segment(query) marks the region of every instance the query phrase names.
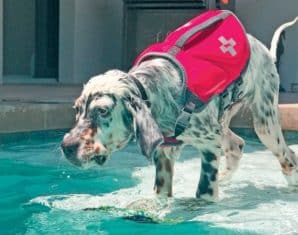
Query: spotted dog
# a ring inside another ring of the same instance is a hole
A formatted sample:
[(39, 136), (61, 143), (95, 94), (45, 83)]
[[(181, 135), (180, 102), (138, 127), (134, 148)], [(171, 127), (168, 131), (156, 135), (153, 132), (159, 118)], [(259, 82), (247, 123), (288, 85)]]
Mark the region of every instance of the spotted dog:
[[(201, 111), (192, 114), (188, 124), (182, 134), (177, 137), (178, 144), (165, 147), (161, 144), (164, 136), (171, 136), (174, 131), (176, 121), (181, 111), (181, 105), (183, 101), (181, 75), (178, 68), (168, 60), (161, 58), (155, 58), (142, 62), (127, 73), (117, 70), (112, 70), (92, 78), (84, 87), (80, 96), (76, 101), (74, 106), (76, 110), (76, 126), (65, 135), (61, 144), (63, 152), (69, 161), (78, 166), (84, 166), (92, 162), (102, 165), (110, 157), (112, 153), (123, 148), (131, 141), (135, 139), (141, 150), (142, 154), (153, 160), (156, 168), (155, 185), (155, 192), (160, 195), (172, 196), (172, 185), (174, 169), (174, 163), (186, 145), (192, 145), (201, 152), (201, 172), (196, 197), (213, 202), (218, 198), (219, 164), (219, 159), (223, 151), (227, 164), (225, 171), (220, 174), (225, 179), (230, 178), (238, 167), (244, 144), (244, 140), (229, 129), (230, 120), (237, 113), (240, 108), (245, 106), (252, 111), (255, 132), (263, 143), (268, 147), (277, 158), (280, 163), (282, 172), (290, 185), (298, 187), (298, 158), (285, 142), (279, 121), (278, 107), (279, 77), (275, 64), (276, 50), (280, 35), (286, 27), (293, 25), (295, 21), (279, 26), (274, 35), (270, 51), (259, 41), (251, 35), (247, 35), (250, 48), (250, 58), (246, 69), (242, 76), (242, 82), (236, 90), (229, 87), (225, 92), (224, 104), (228, 104), (226, 109), (222, 109), (223, 101), (222, 96), (214, 96), (204, 107)], [(241, 97), (236, 100), (232, 97)]]

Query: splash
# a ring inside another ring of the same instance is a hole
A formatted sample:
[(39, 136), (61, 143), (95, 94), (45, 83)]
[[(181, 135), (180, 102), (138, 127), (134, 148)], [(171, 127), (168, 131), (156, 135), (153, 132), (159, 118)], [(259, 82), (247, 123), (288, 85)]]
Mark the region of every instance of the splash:
[[(220, 199), (219, 203), (208, 204), (194, 198), (199, 176), (200, 162), (199, 158), (180, 159), (175, 165), (174, 188), (174, 197), (170, 199), (158, 199), (153, 192), (154, 166), (146, 166), (139, 168), (134, 168), (132, 178), (137, 179), (139, 183), (135, 186), (99, 196), (84, 194), (77, 194), (42, 196), (30, 200), (29, 204), (40, 204), (52, 209), (72, 211), (89, 210), (99, 210), (117, 216), (125, 217), (137, 215), (143, 215), (144, 221), (163, 223), (171, 222), (176, 223), (188, 221), (196, 221), (212, 223), (216, 226), (237, 230), (245, 230), (265, 234), (298, 234), (298, 192), (289, 190), (286, 181), (282, 175), (277, 159), (267, 150), (252, 151), (255, 146), (248, 146), (240, 167), (229, 184), (220, 186)], [(294, 151), (298, 153), (298, 145), (290, 146)]]

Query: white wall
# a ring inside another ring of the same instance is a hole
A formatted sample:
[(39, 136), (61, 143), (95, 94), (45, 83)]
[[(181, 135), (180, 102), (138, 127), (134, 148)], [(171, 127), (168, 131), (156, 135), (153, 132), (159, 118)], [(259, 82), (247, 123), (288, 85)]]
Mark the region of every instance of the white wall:
[[(236, 0), (236, 13), (245, 25), (247, 32), (255, 36), (269, 47), (272, 36), (276, 28), (283, 23), (289, 21), (298, 16), (298, 0), (283, 0), (285, 1), (277, 0)], [(285, 51), (281, 58), (280, 75), (281, 73), (281, 82), (284, 88), (288, 91), (290, 91), (290, 83), (298, 83), (298, 23), (295, 26), (286, 30)]]
[(90, 77), (112, 68), (119, 68), (121, 65), (122, 31), (122, 9), (123, 5), (121, 0), (70, 0), (64, 0), (60, 2), (60, 30), (59, 77), (60, 83), (82, 83), (88, 80)]

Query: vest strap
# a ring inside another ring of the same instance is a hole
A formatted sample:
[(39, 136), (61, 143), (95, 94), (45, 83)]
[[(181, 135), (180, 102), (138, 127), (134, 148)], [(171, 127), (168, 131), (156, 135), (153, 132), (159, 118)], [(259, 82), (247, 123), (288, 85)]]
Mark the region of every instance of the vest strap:
[(200, 99), (187, 89), (186, 92), (186, 100), (185, 104), (181, 110), (181, 111), (176, 121), (175, 128), (174, 136), (175, 138), (182, 134), (189, 125), (189, 123), (191, 116), (193, 112), (199, 112), (204, 108), (206, 104), (200, 100)]
[(146, 92), (145, 89), (139, 80), (134, 77), (135, 76), (130, 75), (129, 76), (135, 84), (138, 89), (142, 99), (146, 104), (148, 108), (149, 106), (150, 108), (151, 104), (149, 100)]

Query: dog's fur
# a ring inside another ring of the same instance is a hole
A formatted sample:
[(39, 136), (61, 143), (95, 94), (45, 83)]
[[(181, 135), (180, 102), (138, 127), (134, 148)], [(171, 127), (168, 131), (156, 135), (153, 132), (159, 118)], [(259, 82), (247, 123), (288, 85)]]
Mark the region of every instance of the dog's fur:
[[(128, 74), (117, 70), (113, 70), (101, 75), (94, 77), (85, 85), (81, 95), (74, 104), (77, 111), (76, 126), (64, 137), (62, 148), (66, 157), (75, 164), (81, 166), (94, 161), (99, 164), (103, 164), (111, 153), (122, 148), (135, 138), (143, 154), (150, 158), (152, 155), (156, 168), (155, 189), (158, 194), (172, 196), (173, 163), (185, 145), (192, 145), (202, 153), (201, 173), (196, 196), (210, 201), (216, 200), (218, 196), (218, 168), (221, 151), (225, 154), (227, 162), (226, 170), (220, 175), (224, 179), (228, 179), (237, 168), (242, 155), (244, 141), (229, 129), (229, 124), (231, 119), (241, 107), (245, 106), (252, 111), (255, 131), (260, 139), (273, 153), (279, 161), (284, 175), (291, 186), (298, 186), (298, 158), (285, 142), (279, 121), (278, 108), (279, 78), (275, 64), (276, 45), (280, 34), (286, 27), (282, 26), (283, 30), (278, 29), (273, 38), (271, 53), (254, 37), (247, 35), (250, 46), (251, 54), (247, 68), (243, 75), (243, 82), (239, 87), (236, 96), (241, 97), (222, 113), (220, 112), (221, 100), (219, 96), (214, 97), (201, 112), (192, 114), (188, 128), (177, 138), (184, 143), (179, 146), (163, 148), (159, 147), (158, 143), (162, 136), (172, 135), (181, 107), (183, 88), (179, 71), (172, 63), (165, 59), (159, 58), (146, 61), (131, 70)], [(142, 100), (139, 90), (131, 76), (135, 77), (144, 86), (150, 102), (150, 107)], [(232, 89), (227, 89), (227, 96), (232, 103)]]

